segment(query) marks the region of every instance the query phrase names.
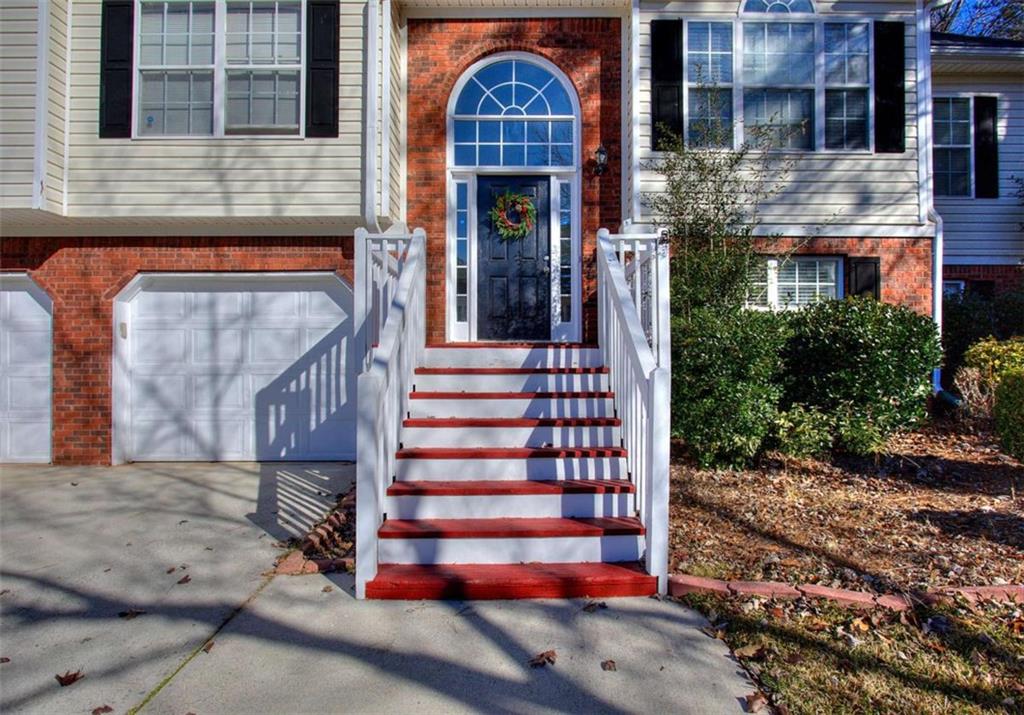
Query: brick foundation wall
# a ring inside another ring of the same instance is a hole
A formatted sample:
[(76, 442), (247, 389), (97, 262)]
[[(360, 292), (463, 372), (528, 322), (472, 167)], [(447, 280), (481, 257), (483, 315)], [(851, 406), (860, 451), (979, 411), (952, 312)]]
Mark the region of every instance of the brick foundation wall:
[(0, 247), (0, 264), (4, 271), (26, 271), (53, 300), (53, 383), (52, 432), (53, 462), (60, 464), (109, 464), (111, 456), (111, 372), (114, 298), (138, 272), (248, 272), (271, 271), (336, 271), (351, 284), (353, 265), (353, 239), (336, 237), (288, 238), (253, 238), (68, 238), (64, 239), (4, 238)]
[(992, 284), (995, 294), (1016, 290), (1024, 290), (1024, 266), (1002, 265), (945, 265), (943, 271), (943, 280), (964, 280), (969, 287), (972, 282), (982, 282)]
[[(617, 18), (563, 18), (508, 20), (462, 19), (454, 20), (410, 20), (408, 24), (408, 225), (425, 227), (428, 236), (427, 319), (427, 342), (438, 343), (445, 341), (446, 210), (446, 106), (457, 79), (474, 63), (497, 52), (520, 51), (540, 55), (559, 67), (575, 86), (582, 108), (581, 154), (584, 167), (582, 183), (582, 257), (584, 340), (596, 342), (596, 231), (603, 226), (615, 231), (621, 223), (621, 108), (621, 21)], [(593, 175), (594, 151), (603, 144), (609, 153), (608, 168), (604, 176)]]
[(881, 299), (886, 302), (908, 306), (921, 314), (932, 315), (932, 238), (844, 238), (820, 237), (812, 239), (805, 244), (806, 239), (782, 238), (762, 247), (767, 252), (775, 251), (786, 252), (795, 250), (800, 255), (837, 255), (847, 257), (879, 257), (881, 273)]

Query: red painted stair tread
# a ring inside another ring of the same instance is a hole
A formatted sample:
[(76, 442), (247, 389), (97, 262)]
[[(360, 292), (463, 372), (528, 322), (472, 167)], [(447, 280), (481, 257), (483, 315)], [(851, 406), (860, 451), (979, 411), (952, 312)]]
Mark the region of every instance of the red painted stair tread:
[(507, 391), (501, 392), (488, 392), (412, 391), (409, 399), (557, 399), (610, 399), (614, 397), (614, 392), (608, 391), (582, 391), (576, 392), (568, 391), (528, 392)]
[(627, 517), (602, 517), (598, 518), (523, 518), (471, 519), (433, 519), (411, 520), (389, 519), (379, 529), (378, 536), (382, 539), (451, 538), (536, 538), (559, 537), (595, 537), (625, 535), (643, 535), (646, 531), (638, 519)]
[(552, 564), (529, 563), (489, 565), (381, 565), (375, 578), (366, 585), (367, 598), (404, 600), (421, 599), (495, 599), (648, 596), (656, 592), (656, 578), (645, 573), (634, 563), (558, 563)]
[(621, 422), (620, 418), (604, 417), (563, 417), (561, 418), (416, 418), (406, 419), (402, 425), (406, 427), (429, 428), (457, 428), (480, 427), (484, 428), (549, 427), (611, 427), (620, 426)]
[(480, 367), (429, 368), (421, 367), (414, 370), (417, 375), (496, 375), (569, 374), (577, 375), (590, 374), (607, 374), (609, 371), (607, 367), (562, 367), (528, 368)]
[(419, 481), (397, 482), (391, 484), (387, 491), (388, 496), (484, 496), (517, 495), (579, 494), (632, 493), (636, 490), (632, 483), (625, 479), (607, 480), (553, 480), (511, 481), (501, 480), (431, 481)]
[(396, 459), (429, 459), (444, 460), (467, 459), (519, 459), (542, 458), (617, 458), (626, 456), (626, 449), (619, 447), (576, 447), (496, 448), (483, 447), (467, 448), (422, 447), (397, 450)]
[(426, 347), (432, 349), (463, 349), (467, 348), (480, 349), (563, 349), (567, 350), (578, 349), (595, 349), (599, 346), (595, 343), (536, 341), (501, 342), (493, 341), (480, 341), (478, 342), (464, 342), (430, 343)]

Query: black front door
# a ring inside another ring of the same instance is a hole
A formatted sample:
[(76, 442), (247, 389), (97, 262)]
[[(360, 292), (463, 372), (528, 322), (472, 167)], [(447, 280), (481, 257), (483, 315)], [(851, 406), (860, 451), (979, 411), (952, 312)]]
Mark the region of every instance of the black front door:
[[(551, 331), (549, 208), (549, 177), (535, 177), (496, 176), (478, 178), (477, 338), (483, 340), (550, 340)], [(489, 215), (498, 198), (507, 192), (530, 196), (536, 209), (537, 219), (533, 230), (521, 240), (504, 240), (495, 228)]]

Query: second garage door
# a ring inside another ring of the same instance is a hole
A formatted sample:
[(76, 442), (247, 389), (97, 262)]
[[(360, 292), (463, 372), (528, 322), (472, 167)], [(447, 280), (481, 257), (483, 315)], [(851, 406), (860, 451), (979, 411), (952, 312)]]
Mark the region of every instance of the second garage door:
[(179, 460), (216, 461), (239, 460), (341, 460), (355, 458), (355, 375), (350, 373), (352, 293), (333, 273), (284, 276), (221, 274), (215, 276), (149, 275), (138, 278), (119, 298), (115, 332), (120, 343), (116, 359), (127, 363), (114, 369), (121, 386), (116, 395), (123, 459), (134, 461)]

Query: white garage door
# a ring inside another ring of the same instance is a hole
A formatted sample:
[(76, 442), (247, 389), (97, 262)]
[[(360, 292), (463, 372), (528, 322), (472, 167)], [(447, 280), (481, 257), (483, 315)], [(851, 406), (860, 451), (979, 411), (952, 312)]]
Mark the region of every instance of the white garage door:
[(0, 275), (0, 462), (49, 462), (51, 458), (51, 374), (52, 304), (47, 295), (26, 275)]
[(330, 273), (284, 277), (221, 274), (217, 276), (143, 276), (123, 294), (116, 333), (128, 342), (117, 353), (128, 361), (127, 390), (130, 403), (126, 417), (128, 436), (116, 436), (126, 447), (126, 460), (329, 460), (354, 458), (355, 378), (347, 369), (351, 338), (351, 291)]

